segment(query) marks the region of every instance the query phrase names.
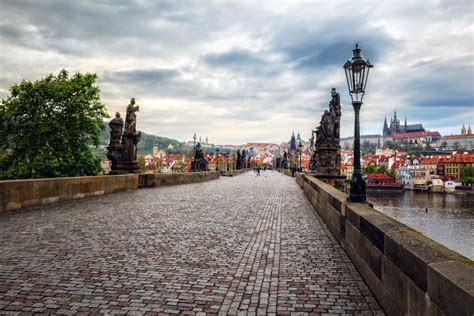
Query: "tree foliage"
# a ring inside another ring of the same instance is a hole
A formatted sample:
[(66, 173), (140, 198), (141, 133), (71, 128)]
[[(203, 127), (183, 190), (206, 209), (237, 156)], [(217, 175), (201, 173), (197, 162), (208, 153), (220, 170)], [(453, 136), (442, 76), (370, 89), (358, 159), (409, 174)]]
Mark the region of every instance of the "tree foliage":
[(96, 83), (97, 76), (93, 74), (84, 74), (78, 73), (70, 77), (67, 71), (63, 70), (57, 75), (51, 75), (34, 82), (24, 80), (10, 88), (10, 95), (0, 102), (0, 178), (5, 179), (53, 177), (94, 175), (99, 174), (101, 170), (101, 160), (92, 156), (91, 145), (99, 146), (101, 132), (104, 127), (103, 118), (107, 117), (105, 107), (100, 100), (100, 91)]

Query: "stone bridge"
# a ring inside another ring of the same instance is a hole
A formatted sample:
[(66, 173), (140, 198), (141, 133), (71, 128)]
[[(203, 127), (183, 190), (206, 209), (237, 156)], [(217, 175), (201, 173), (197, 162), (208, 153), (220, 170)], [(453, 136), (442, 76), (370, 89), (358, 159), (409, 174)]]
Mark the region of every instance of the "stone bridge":
[(267, 171), (258, 178), (252, 173), (200, 183), (137, 190), (35, 207), (19, 211), (0, 214), (0, 314), (56, 313), (61, 314), (83, 313), (88, 314), (219, 314), (360, 314), (365, 315), (384, 314), (349, 258), (305, 197), (301, 189), (292, 178), (276, 172)]

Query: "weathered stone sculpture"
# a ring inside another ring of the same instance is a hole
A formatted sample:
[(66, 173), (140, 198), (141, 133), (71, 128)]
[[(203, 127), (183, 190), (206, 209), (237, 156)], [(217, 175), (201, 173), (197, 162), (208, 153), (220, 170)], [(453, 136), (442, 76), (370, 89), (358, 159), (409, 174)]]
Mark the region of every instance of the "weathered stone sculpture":
[(198, 143), (195, 148), (194, 158), (192, 162), (191, 163), (191, 171), (194, 172), (201, 172), (208, 171), (208, 162), (204, 156), (200, 143)]
[(322, 116), (319, 127), (316, 130), (316, 139), (314, 143), (314, 151), (311, 160), (314, 162), (309, 165), (313, 168), (314, 175), (325, 176), (340, 176), (341, 149), (340, 144), (340, 127), (341, 109), (339, 93), (337, 93), (335, 88), (332, 88), (331, 94), (332, 98), (329, 104), (329, 110), (326, 110)]
[[(110, 174), (116, 174), (137, 173), (139, 169), (137, 161), (137, 145), (141, 137), (141, 133), (136, 131), (136, 112), (139, 111), (139, 107), (135, 105), (135, 100), (133, 97), (130, 103), (127, 107), (127, 111), (125, 123), (125, 128), (123, 119), (120, 117), (120, 113), (116, 112), (116, 117), (110, 121), (109, 126), (111, 130), (110, 133), (110, 142), (108, 148), (107, 157), (112, 163)], [(124, 130), (122, 135), (122, 129)]]
[(242, 155), (240, 149), (237, 151), (236, 168), (238, 170), (242, 169)]
[(113, 146), (117, 146), (120, 145), (122, 133), (123, 132), (124, 122), (122, 118), (120, 117), (120, 113), (116, 111), (115, 118), (111, 120), (109, 124), (110, 130), (110, 140), (109, 147)]

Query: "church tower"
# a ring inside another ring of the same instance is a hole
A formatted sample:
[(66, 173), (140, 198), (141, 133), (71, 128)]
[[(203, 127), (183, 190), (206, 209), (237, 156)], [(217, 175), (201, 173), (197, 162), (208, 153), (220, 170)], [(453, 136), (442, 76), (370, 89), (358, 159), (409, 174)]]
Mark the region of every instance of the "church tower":
[(472, 132), (470, 124), (469, 125), (467, 130), (467, 134), (472, 134)]
[(391, 121), (390, 128), (390, 133), (392, 134), (397, 133), (401, 130), (399, 128), (400, 126), (400, 121), (398, 120), (396, 111), (394, 111), (394, 116)]
[(466, 134), (466, 129), (464, 123), (461, 130), (461, 134), (464, 135)]
[(390, 130), (389, 132), (387, 121), (386, 116), (385, 117), (383, 129), (383, 136), (386, 136), (390, 134)]
[(290, 146), (289, 146), (290, 148), (288, 149), (292, 150), (296, 150), (296, 140), (295, 135), (293, 130), (292, 135), (290, 141)]

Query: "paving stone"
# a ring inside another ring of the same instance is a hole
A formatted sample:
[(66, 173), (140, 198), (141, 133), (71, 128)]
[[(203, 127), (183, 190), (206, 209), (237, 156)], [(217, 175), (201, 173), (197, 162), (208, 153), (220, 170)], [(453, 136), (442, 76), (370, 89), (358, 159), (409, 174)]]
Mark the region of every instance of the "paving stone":
[(294, 179), (275, 172), (267, 171), (257, 178), (251, 173), (202, 183), (144, 189), (41, 206), (18, 212), (0, 214), (0, 314), (23, 312), (151, 315), (174, 313), (191, 314), (243, 314), (247, 315), (328, 313), (333, 314), (384, 314), (347, 256), (310, 206)]

